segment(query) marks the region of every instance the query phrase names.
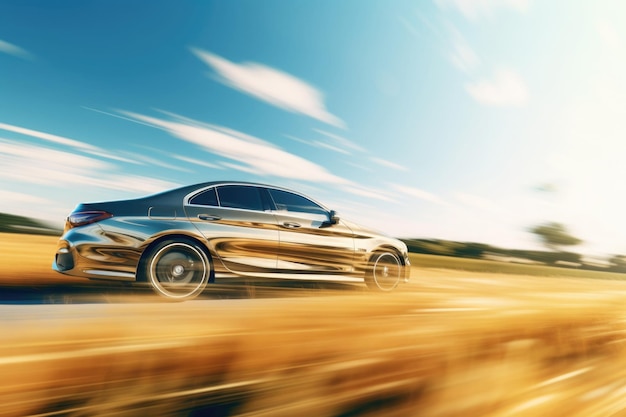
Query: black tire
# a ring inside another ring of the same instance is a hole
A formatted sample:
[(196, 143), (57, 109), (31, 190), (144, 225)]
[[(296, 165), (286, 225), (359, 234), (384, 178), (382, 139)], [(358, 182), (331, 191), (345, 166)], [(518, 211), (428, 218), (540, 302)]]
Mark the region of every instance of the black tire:
[(189, 240), (165, 240), (151, 249), (144, 264), (144, 272), (146, 280), (157, 294), (171, 300), (179, 301), (192, 299), (199, 295), (205, 288), (210, 278), (212, 265), (209, 257), (199, 245)]
[(399, 258), (394, 252), (388, 251), (379, 251), (374, 253), (369, 263), (365, 278), (365, 282), (368, 288), (375, 291), (388, 292), (396, 288), (400, 282), (403, 268)]

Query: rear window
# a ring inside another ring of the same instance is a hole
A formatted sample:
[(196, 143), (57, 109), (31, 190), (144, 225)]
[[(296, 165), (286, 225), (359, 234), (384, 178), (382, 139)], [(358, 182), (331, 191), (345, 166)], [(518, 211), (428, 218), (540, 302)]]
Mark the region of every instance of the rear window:
[(247, 186), (232, 185), (228, 186), (220, 186), (218, 189), (219, 202), (221, 207), (237, 208), (250, 210), (263, 211), (263, 205), (259, 189), (252, 186)]
[(197, 205), (210, 206), (218, 206), (217, 194), (215, 188), (210, 188), (194, 196), (189, 200), (189, 204)]

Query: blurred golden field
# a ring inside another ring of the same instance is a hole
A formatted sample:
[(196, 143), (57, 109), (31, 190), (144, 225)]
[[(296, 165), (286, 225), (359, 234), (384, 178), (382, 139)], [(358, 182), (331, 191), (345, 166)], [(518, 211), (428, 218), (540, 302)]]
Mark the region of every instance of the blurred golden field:
[(0, 233), (0, 274), (3, 283), (20, 283), (24, 281), (33, 282), (49, 282), (61, 279), (61, 282), (65, 280), (60, 274), (54, 273), (51, 268), (52, 262), (57, 246), (58, 238), (52, 236)]
[[(246, 297), (169, 303), (147, 294), (104, 299), (96, 303), (1, 305), (0, 383), (0, 416), (85, 416), (317, 416), (351, 417), (356, 416), (626, 416), (626, 284), (612, 275), (604, 279), (570, 278), (567, 270), (551, 270), (549, 276), (496, 273), (499, 263), (481, 272), (458, 269), (464, 264), (446, 259), (434, 260), (415, 257), (411, 284), (392, 294), (374, 294), (359, 290), (294, 289), (258, 299), (253, 285)], [(56, 238), (19, 235), (0, 235), (1, 279), (12, 286), (53, 281), (72, 287), (77, 281), (48, 271), (56, 244)]]

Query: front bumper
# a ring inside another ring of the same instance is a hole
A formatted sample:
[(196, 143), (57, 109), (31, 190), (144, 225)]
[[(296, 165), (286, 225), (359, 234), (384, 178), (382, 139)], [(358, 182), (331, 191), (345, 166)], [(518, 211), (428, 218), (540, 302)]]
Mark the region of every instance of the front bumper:
[(408, 283), (410, 279), (411, 267), (411, 265), (409, 257), (407, 252), (406, 251), (403, 255), (404, 263), (404, 274), (403, 281), (404, 283)]

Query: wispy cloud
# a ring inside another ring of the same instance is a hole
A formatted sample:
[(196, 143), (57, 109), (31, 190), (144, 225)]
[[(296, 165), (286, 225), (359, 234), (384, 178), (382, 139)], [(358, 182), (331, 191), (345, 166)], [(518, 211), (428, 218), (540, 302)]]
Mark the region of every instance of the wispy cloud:
[(223, 163), (224, 167), (243, 172), (253, 175), (264, 175), (264, 173), (256, 169), (249, 166), (226, 162)]
[(99, 181), (93, 182), (94, 185), (115, 190), (123, 190), (129, 192), (144, 194), (160, 192), (164, 190), (174, 188), (180, 185), (180, 184), (169, 181), (160, 180), (154, 178), (141, 176), (124, 174), (117, 174), (104, 177)]
[(339, 153), (346, 155), (351, 155), (353, 151), (366, 152), (365, 149), (350, 140), (338, 135), (319, 129), (312, 129), (317, 133), (321, 134), (325, 137), (325, 141), (319, 140), (307, 140), (291, 135), (284, 135), (288, 138), (314, 147), (327, 149)]
[(333, 145), (329, 144), (325, 142), (318, 141), (314, 141), (313, 144), (318, 147), (321, 148), (327, 149), (335, 152), (347, 155), (350, 155), (350, 152), (346, 150)]
[[(86, 106), (80, 106), (84, 109), (105, 115), (120, 119), (147, 126), (151, 127), (151, 125), (135, 120), (131, 118), (122, 116), (119, 114), (109, 112), (98, 109), (93, 108)], [(119, 111), (121, 110), (116, 110)]]
[(373, 171), (372, 170), (371, 166), (369, 164), (368, 166), (352, 162), (353, 161), (347, 161), (346, 164), (358, 169), (363, 170), (369, 172)]
[(365, 149), (359, 145), (348, 139), (339, 135), (332, 133), (319, 129), (313, 129), (314, 131), (334, 140), (337, 144), (337, 145), (347, 149), (361, 152), (365, 152)]
[(530, 0), (435, 0), (436, 4), (443, 9), (453, 8), (465, 16), (468, 20), (476, 20), (483, 17), (491, 18), (500, 9), (507, 9), (522, 13), (526, 12), (529, 7)]
[(316, 88), (302, 80), (292, 75), (274, 68), (253, 62), (235, 63), (215, 54), (196, 48), (191, 48), (192, 52), (200, 59), (219, 74), (218, 80), (224, 84), (290, 112), (299, 113), (338, 127), (345, 128), (345, 123), (326, 109), (323, 98), (323, 94)]
[(446, 204), (444, 200), (432, 193), (413, 187), (396, 184), (390, 184), (391, 188), (402, 194), (412, 197), (438, 204)]
[(403, 171), (408, 171), (408, 168), (398, 164), (381, 158), (376, 157), (372, 157), (369, 159), (373, 162), (382, 166), (396, 170)]
[(137, 163), (153, 167), (156, 166), (168, 169), (173, 170), (184, 172), (192, 172), (183, 166), (173, 165), (151, 157), (132, 152), (125, 152), (123, 153), (137, 162)]
[(84, 185), (85, 186), (144, 193), (157, 192), (174, 186), (177, 184), (140, 176), (116, 174), (119, 170), (116, 166), (110, 163), (78, 154), (0, 139), (0, 179), (35, 184), (54, 186), (64, 188), (70, 186)]
[(33, 195), (17, 192), (5, 190), (0, 190), (0, 199), (5, 203), (8, 201), (15, 203), (42, 204), (49, 205), (52, 203), (50, 200)]
[(231, 167), (242, 171), (287, 178), (341, 184), (349, 184), (348, 180), (339, 177), (329, 172), (324, 168), (308, 160), (288, 152), (260, 139), (251, 136), (228, 128), (200, 123), (193, 123), (187, 118), (177, 118), (173, 121), (156, 118), (124, 111), (125, 115), (164, 130), (173, 136), (180, 139), (197, 145), (209, 152), (231, 160), (238, 164)]
[(480, 65), (480, 59), (463, 35), (455, 28), (450, 23), (449, 28), (451, 42), (451, 51), (449, 56), (452, 63), (456, 68), (466, 73), (471, 71)]
[(81, 151), (90, 154), (104, 158), (130, 163), (136, 163), (135, 161), (118, 156), (98, 147), (76, 140), (48, 133), (13, 125), (2, 123), (0, 123), (0, 130), (3, 130), (43, 140), (49, 142), (73, 148)]
[(298, 142), (314, 147), (327, 149), (335, 152), (340, 153), (347, 155), (350, 155), (350, 153), (344, 149), (332, 145), (325, 142), (315, 140), (309, 141), (297, 137), (292, 135), (285, 135), (285, 137)]
[(221, 169), (223, 168), (215, 164), (184, 156), (180, 155), (173, 155), (174, 158), (188, 163), (208, 168), (215, 169)]
[[(443, 52), (452, 65), (472, 81), (465, 83), (465, 90), (479, 103), (495, 106), (520, 106), (526, 104), (529, 99), (528, 89), (523, 79), (515, 70), (505, 67), (496, 70), (490, 79), (477, 77), (478, 70), (484, 71), (485, 67), (493, 67), (488, 61), (484, 62), (461, 31), (447, 19), (442, 18), (438, 28), (430, 23), (426, 26)], [(526, 10), (527, 2), (522, 0), (435, 0), (442, 9), (452, 6), (460, 10), (469, 17), (475, 17), (482, 13), (490, 13), (496, 9), (507, 5), (522, 11)], [(609, 27), (605, 25), (598, 27), (598, 31), (604, 34), (603, 38), (615, 39)], [(419, 13), (417, 17), (425, 21)]]
[[(0, 201), (2, 201), (2, 206), (0, 210), (5, 213), (17, 214), (23, 216), (31, 217), (40, 220), (48, 221), (52, 224), (62, 228), (62, 221), (71, 207), (62, 207), (62, 203), (38, 196), (38, 195), (27, 194), (20, 192), (0, 189)], [(41, 210), (41, 207), (45, 207), (45, 210)]]
[(91, 145), (72, 139), (60, 136), (38, 131), (4, 123), (0, 123), (0, 129), (33, 137), (55, 143), (79, 149), (85, 151), (99, 151), (100, 149)]
[(364, 197), (371, 198), (379, 200), (391, 202), (395, 202), (396, 200), (391, 194), (387, 192), (382, 190), (369, 188), (354, 184), (354, 185), (345, 186), (343, 189), (355, 195), (358, 195)]
[(8, 54), (24, 59), (32, 60), (35, 57), (31, 53), (22, 48), (8, 42), (0, 40), (0, 53), (4, 53)]
[(472, 83), (466, 84), (466, 90), (474, 99), (483, 104), (495, 106), (518, 106), (526, 104), (529, 99), (529, 94), (525, 83), (521, 76), (511, 69), (497, 70), (492, 80), (485, 79)]
[(167, 132), (174, 137), (197, 145), (209, 153), (216, 155), (231, 161), (219, 163), (224, 167), (260, 176), (273, 176), (298, 181), (330, 184), (345, 192), (364, 197), (387, 201), (395, 201), (390, 192), (365, 187), (331, 173), (325, 168), (306, 159), (288, 152), (272, 144), (250, 135), (223, 127), (204, 123), (171, 113), (167, 113), (173, 120), (151, 117), (130, 112), (122, 112), (125, 116), (135, 119)]

